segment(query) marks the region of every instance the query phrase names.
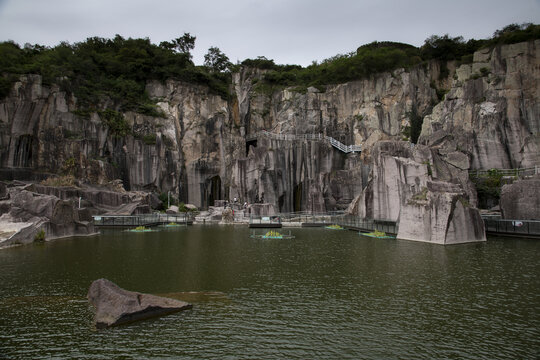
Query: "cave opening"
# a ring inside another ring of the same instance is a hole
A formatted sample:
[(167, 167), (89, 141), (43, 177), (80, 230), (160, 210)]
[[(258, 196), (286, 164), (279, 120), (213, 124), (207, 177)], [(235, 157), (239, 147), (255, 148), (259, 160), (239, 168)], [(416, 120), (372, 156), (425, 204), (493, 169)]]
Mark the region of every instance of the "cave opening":
[(207, 188), (206, 207), (210, 206), (214, 206), (214, 201), (222, 199), (221, 184), (221, 180), (220, 176), (217, 175), (207, 180)]
[(283, 208), (285, 201), (285, 195), (281, 195), (280, 197), (279, 195), (278, 204), (280, 214), (282, 211), (283, 213)]
[(32, 167), (32, 156), (33, 140), (33, 136), (28, 134), (29, 135), (21, 135), (16, 141), (15, 146), (14, 159), (13, 163), (14, 167)]
[(295, 184), (293, 196), (294, 202), (294, 212), (298, 212), (301, 211), (302, 207), (302, 183), (300, 183), (296, 185)]
[(246, 141), (246, 156), (247, 156), (249, 152), (249, 148), (250, 146), (257, 147), (257, 139), (252, 139), (254, 140), (250, 140)]

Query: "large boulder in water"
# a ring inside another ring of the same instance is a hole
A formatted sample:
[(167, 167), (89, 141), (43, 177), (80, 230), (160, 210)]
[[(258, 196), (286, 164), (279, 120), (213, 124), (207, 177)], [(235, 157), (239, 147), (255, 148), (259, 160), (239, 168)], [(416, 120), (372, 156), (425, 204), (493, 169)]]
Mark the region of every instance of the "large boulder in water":
[(88, 294), (88, 299), (94, 307), (96, 311), (94, 319), (96, 328), (102, 328), (114, 326), (158, 316), (167, 315), (176, 312), (192, 308), (191, 304), (177, 300), (152, 295), (129, 291), (121, 288), (107, 279), (98, 279), (91, 284)]

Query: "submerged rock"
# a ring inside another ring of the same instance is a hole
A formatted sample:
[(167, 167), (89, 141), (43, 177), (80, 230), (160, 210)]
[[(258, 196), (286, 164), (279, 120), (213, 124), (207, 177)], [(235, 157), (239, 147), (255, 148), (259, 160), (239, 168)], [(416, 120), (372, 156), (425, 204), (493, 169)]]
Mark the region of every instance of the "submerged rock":
[(167, 315), (176, 312), (192, 308), (191, 304), (181, 301), (152, 295), (129, 291), (121, 288), (107, 279), (98, 279), (91, 284), (88, 294), (88, 300), (94, 307), (96, 311), (94, 321), (96, 328), (104, 328), (159, 316)]

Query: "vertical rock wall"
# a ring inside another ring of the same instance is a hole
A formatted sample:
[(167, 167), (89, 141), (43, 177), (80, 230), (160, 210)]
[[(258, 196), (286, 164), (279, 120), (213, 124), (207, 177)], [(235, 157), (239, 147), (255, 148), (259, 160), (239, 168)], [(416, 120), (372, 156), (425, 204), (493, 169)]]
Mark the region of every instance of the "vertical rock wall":
[(398, 238), (442, 244), (450, 244), (477, 241), (485, 241), (484, 225), (479, 212), (474, 206), (474, 193), (468, 193), (470, 185), (466, 171), (457, 169), (440, 158), (436, 150), (420, 145), (411, 148), (409, 142), (381, 141), (375, 145), (373, 152), (373, 167), (368, 184), (355, 203), (354, 213), (362, 218), (382, 219), (399, 222)]
[(431, 146), (444, 136), (449, 136), (456, 140), (456, 147), (469, 156), (471, 169), (510, 168), (528, 167), (540, 164), (540, 40), (496, 47), (492, 49), (485, 49), (474, 53), (474, 63), (460, 66), (453, 76), (451, 87), (444, 100), (435, 107), (432, 114), (425, 117), (420, 142)]
[[(73, 172), (77, 177), (99, 184), (120, 178), (128, 190), (171, 191), (182, 201), (206, 208), (216, 199), (238, 197), (250, 203), (261, 197), (282, 211), (305, 210), (322, 211), (342, 208), (366, 186), (371, 188), (362, 199), (364, 216), (396, 219), (398, 211), (391, 201), (398, 198), (404, 184), (417, 188), (426, 185), (420, 173), (428, 172), (427, 160), (433, 173), (456, 173), (471, 205), (476, 205), (474, 190), (462, 174), (469, 169), (523, 167), (539, 163), (540, 96), (538, 56), (540, 44), (539, 40), (479, 51), (474, 56), (474, 63), (456, 68), (451, 62), (449, 79), (439, 79), (440, 69), (436, 63), (374, 75), (367, 79), (329, 86), (323, 91), (313, 88), (301, 92), (290, 89), (268, 89), (260, 86), (263, 70), (243, 68), (233, 76), (232, 99), (227, 101), (209, 92), (206, 87), (169, 80), (164, 83), (151, 82), (147, 84), (147, 92), (157, 100), (166, 117), (151, 117), (133, 113), (123, 114), (131, 133), (124, 137), (115, 137), (97, 112), (85, 117), (77, 115), (77, 99), (55, 86), (42, 86), (40, 76), (30, 75), (22, 77), (9, 96), (0, 102), (0, 174), (28, 174), (36, 177), (44, 174)], [(420, 142), (430, 148), (431, 153), (421, 161), (416, 160), (416, 150), (402, 149), (404, 156), (382, 157), (374, 145), (381, 140), (403, 140), (413, 112), (425, 117)], [(345, 154), (323, 142), (250, 139), (261, 130), (287, 134), (326, 134), (346, 144), (363, 144), (362, 154)], [(436, 86), (450, 88), (444, 100), (437, 104)], [(370, 167), (374, 167), (372, 181), (367, 182)]]

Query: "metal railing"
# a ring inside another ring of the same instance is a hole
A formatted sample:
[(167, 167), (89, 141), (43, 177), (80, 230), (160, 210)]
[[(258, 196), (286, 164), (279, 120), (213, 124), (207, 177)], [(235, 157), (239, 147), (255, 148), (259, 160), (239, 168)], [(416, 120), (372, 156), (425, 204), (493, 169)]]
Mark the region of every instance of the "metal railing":
[(373, 231), (375, 230), (384, 232), (388, 234), (392, 234), (396, 235), (398, 232), (399, 224), (396, 222), (391, 220), (377, 219), (372, 219), (360, 218), (356, 216), (348, 215), (343, 216), (335, 217), (335, 223), (340, 226), (356, 230), (363, 231)]
[(282, 219), (281, 215), (271, 215), (267, 216), (251, 215), (249, 219), (249, 224), (281, 224), (281, 219)]
[(93, 221), (95, 226), (112, 226), (125, 227), (148, 226), (153, 226), (161, 224), (175, 223), (182, 224), (186, 224), (192, 220), (191, 214), (141, 214), (139, 215), (99, 215), (93, 216)]
[(324, 135), (320, 133), (316, 134), (282, 134), (274, 133), (264, 130), (248, 137), (247, 139), (248, 141), (253, 140), (259, 137), (264, 137), (273, 139), (278, 140), (284, 140), (289, 141), (300, 140), (321, 141), (325, 140), (335, 147), (341, 151), (346, 153), (355, 152), (361, 152), (361, 145), (346, 145), (335, 139), (329, 136)]
[(469, 170), (469, 176), (474, 177), (486, 176), (495, 173), (505, 176), (518, 177), (531, 176), (540, 174), (540, 165), (536, 165), (533, 167), (526, 168), (504, 169), (500, 169), (478, 170)]
[(540, 237), (540, 221), (530, 220), (513, 220), (493, 219), (483, 218), (486, 232), (496, 233), (501, 234), (508, 235), (531, 236)]
[(283, 222), (293, 222), (305, 224), (311, 224), (328, 225), (335, 224), (347, 228), (360, 231), (375, 231), (373, 230), (383, 231), (390, 234), (397, 234), (398, 230), (398, 223), (392, 220), (376, 219), (366, 219), (351, 215), (345, 215), (341, 212), (327, 213), (295, 212), (297, 213), (279, 214), (280, 217)]

